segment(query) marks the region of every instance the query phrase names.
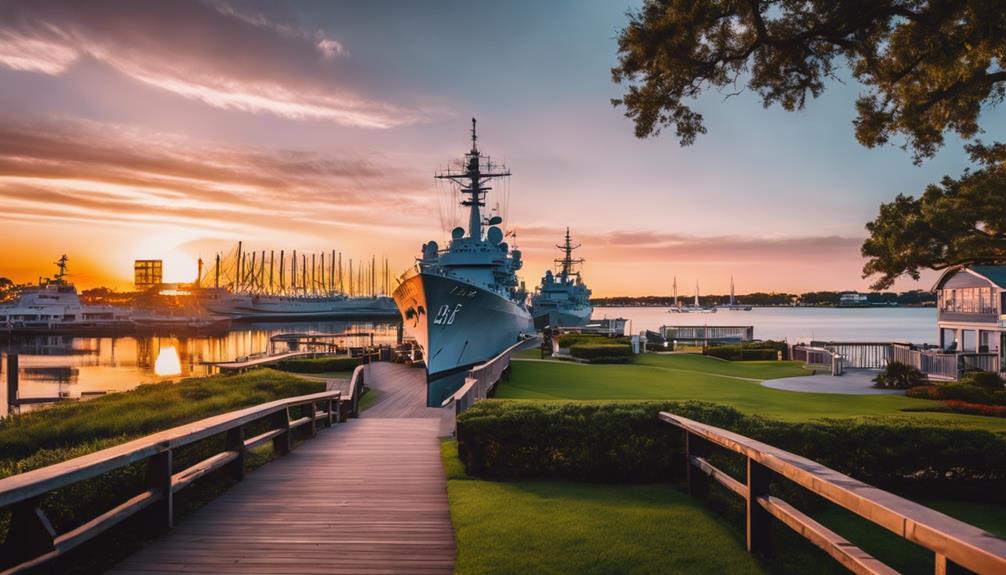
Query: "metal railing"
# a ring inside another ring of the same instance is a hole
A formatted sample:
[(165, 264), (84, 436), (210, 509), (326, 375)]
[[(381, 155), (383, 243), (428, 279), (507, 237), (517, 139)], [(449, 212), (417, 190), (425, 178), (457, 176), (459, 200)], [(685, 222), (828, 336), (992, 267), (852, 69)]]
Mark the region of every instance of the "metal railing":
[[(1006, 540), (931, 509), (861, 482), (806, 458), (732, 432), (662, 411), (658, 418), (682, 430), (688, 487), (692, 496), (700, 496), (707, 491), (710, 477), (746, 501), (747, 551), (760, 553), (770, 547), (771, 518), (776, 518), (838, 561), (850, 571), (860, 574), (896, 574), (896, 571), (785, 501), (770, 494), (770, 482), (788, 480), (935, 554), (935, 573), (942, 574), (958, 572), (959, 566), (980, 574), (1006, 573)], [(746, 460), (746, 482), (739, 481), (713, 465), (709, 458), (711, 446), (743, 455)]]
[[(282, 399), (185, 424), (116, 446), (52, 465), (9, 477), (0, 480), (0, 509), (10, 509), (11, 517), (0, 565), (0, 575), (9, 575), (33, 568), (64, 554), (131, 516), (145, 510), (151, 514), (150, 524), (168, 529), (174, 524), (173, 496), (200, 478), (218, 470), (227, 469), (235, 479), (243, 479), (245, 454), (248, 450), (271, 441), (274, 451), (281, 456), (289, 453), (293, 446), (292, 435), (295, 429), (307, 438), (316, 436), (318, 421), (326, 427), (343, 420), (338, 413), (343, 399), (340, 391), (328, 391)], [(48, 493), (146, 460), (146, 477), (143, 490), (115, 507), (64, 533), (56, 533), (41, 507), (41, 499)], [(172, 460), (173, 450), (223, 433), (226, 437), (224, 450), (184, 469), (175, 469)], [(271, 429), (251, 437), (245, 438), (246, 425), (264, 421), (271, 421)], [(298, 409), (297, 417), (291, 420), (291, 409)]]

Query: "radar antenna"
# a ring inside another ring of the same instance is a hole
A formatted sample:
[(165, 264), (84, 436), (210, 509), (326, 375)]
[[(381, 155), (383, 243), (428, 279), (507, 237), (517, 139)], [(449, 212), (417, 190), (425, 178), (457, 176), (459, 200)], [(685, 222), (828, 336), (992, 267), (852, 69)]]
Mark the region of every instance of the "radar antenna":
[(445, 171), (437, 174), (434, 178), (448, 180), (458, 185), (462, 194), (468, 195), (459, 203), (463, 206), (470, 208), (468, 233), (470, 238), (478, 241), (482, 239), (482, 222), (480, 207), (485, 206), (485, 194), (493, 188), (482, 185), (489, 180), (496, 178), (508, 177), (512, 174), (505, 166), (493, 164), (488, 157), (481, 155), (477, 147), (476, 119), (472, 117), (471, 140), (472, 146), (470, 151), (466, 153), (462, 171), (453, 171), (449, 168)]
[(563, 251), (563, 257), (553, 261), (561, 266), (560, 276), (564, 282), (573, 272), (574, 266), (582, 264), (585, 260), (581, 258), (577, 259), (572, 259), (572, 251), (580, 247), (583, 244), (572, 245), (569, 227), (567, 227), (564, 244), (555, 246)]

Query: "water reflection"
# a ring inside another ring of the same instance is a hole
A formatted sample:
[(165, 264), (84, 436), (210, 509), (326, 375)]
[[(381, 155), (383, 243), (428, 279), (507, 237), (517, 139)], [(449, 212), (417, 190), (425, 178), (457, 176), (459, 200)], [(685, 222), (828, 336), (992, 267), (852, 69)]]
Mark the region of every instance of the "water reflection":
[(165, 346), (160, 349), (154, 365), (154, 373), (161, 377), (180, 375), (182, 370), (178, 352), (174, 346)]
[[(27, 398), (75, 398), (131, 389), (141, 384), (182, 377), (207, 375), (211, 370), (203, 362), (220, 362), (270, 350), (270, 338), (275, 334), (312, 332), (335, 333), (374, 333), (374, 344), (395, 344), (398, 323), (322, 321), (317, 322), (244, 324), (223, 335), (187, 337), (153, 336), (107, 337), (37, 336), (12, 337), (9, 341), (0, 341), (0, 381), (7, 382), (8, 354), (18, 354), (19, 397), (23, 400)], [(370, 345), (370, 336), (354, 336), (340, 342), (352, 347)], [(4, 384), (0, 389), (0, 416), (8, 414), (8, 389)], [(272, 347), (274, 352), (286, 351), (286, 344), (277, 341)], [(31, 405), (21, 405), (21, 411), (31, 409)]]

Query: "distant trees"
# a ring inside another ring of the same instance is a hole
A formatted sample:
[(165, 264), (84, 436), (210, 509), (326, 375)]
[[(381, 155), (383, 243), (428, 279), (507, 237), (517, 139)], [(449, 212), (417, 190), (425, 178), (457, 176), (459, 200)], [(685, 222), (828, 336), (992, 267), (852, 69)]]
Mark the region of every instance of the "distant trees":
[(0, 277), (0, 302), (10, 301), (16, 297), (20, 292), (20, 288), (11, 279), (4, 277)]
[[(800, 294), (756, 292), (737, 296), (737, 300), (745, 305), (766, 306), (786, 306), (794, 304), (813, 306), (836, 306), (841, 296), (846, 291), (817, 291)], [(916, 305), (935, 304), (936, 298), (935, 294), (921, 289), (899, 293), (891, 292), (874, 292), (866, 294), (871, 304), (881, 304)], [(665, 307), (673, 305), (673, 296), (641, 296), (637, 297), (621, 296), (623, 297), (592, 298), (592, 304), (600, 306), (654, 306)], [(729, 302), (729, 295), (710, 295), (699, 298), (702, 305), (721, 305)], [(683, 304), (691, 303), (691, 298), (679, 298), (679, 302)]]

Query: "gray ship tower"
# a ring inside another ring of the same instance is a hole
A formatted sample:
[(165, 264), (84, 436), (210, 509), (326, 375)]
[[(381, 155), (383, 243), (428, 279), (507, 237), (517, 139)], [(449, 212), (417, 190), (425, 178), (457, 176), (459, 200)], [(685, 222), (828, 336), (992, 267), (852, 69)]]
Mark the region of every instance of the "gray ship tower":
[(427, 405), (437, 406), (462, 385), (466, 370), (493, 357), (518, 341), (522, 333), (533, 331), (531, 316), (526, 305), (527, 295), (515, 274), (522, 266), (521, 253), (504, 242), (501, 216), (484, 217), (481, 211), (490, 188), (486, 185), (490, 180), (510, 177), (510, 171), (503, 166), (494, 164), (477, 149), (476, 119), (472, 118), (471, 149), (466, 155), (460, 170), (447, 170), (434, 177), (458, 184), (463, 198), (460, 205), (469, 208), (468, 230), (458, 226), (453, 229), (447, 247), (442, 250), (435, 240), (425, 243), (415, 266), (403, 274), (393, 297), (402, 316), (406, 334), (414, 338), (423, 351), (427, 372)]
[(557, 275), (548, 269), (532, 301), (532, 310), (535, 326), (541, 328), (546, 326), (557, 327), (572, 327), (584, 325), (589, 321), (593, 310), (590, 300), (591, 291), (584, 284), (579, 272), (574, 270), (575, 266), (582, 264), (585, 260), (572, 258), (572, 252), (581, 246), (572, 244), (569, 228), (567, 228), (564, 243), (555, 247), (561, 249), (564, 257), (554, 260), (558, 267)]

